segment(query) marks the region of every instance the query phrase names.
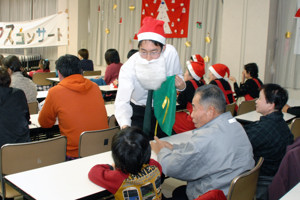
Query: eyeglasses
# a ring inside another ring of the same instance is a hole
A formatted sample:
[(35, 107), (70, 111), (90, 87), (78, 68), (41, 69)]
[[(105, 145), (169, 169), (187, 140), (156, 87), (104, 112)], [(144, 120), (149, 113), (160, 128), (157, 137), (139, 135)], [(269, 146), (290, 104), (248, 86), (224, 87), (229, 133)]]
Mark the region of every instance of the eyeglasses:
[(149, 54), (152, 58), (156, 58), (159, 57), (160, 53), (161, 55), (161, 51), (160, 51), (154, 50), (156, 51), (149, 51), (151, 52), (143, 51), (139, 51), (139, 52), (142, 58), (143, 56), (144, 58), (148, 56)]

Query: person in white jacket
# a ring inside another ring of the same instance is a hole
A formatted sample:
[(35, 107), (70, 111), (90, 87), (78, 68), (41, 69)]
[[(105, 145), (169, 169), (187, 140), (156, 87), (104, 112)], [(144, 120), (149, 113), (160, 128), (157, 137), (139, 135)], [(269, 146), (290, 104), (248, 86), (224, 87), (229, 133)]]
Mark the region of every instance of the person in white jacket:
[[(161, 84), (165, 81), (167, 76), (176, 75), (175, 80), (175, 85), (178, 90), (185, 90), (185, 83), (183, 79), (181, 67), (178, 54), (175, 48), (171, 45), (165, 44), (165, 37), (163, 27), (164, 22), (151, 17), (147, 17), (143, 20), (143, 24), (137, 36), (139, 41), (138, 46), (139, 52), (131, 56), (127, 62), (125, 62), (120, 71), (118, 80), (119, 82), (118, 90), (115, 102), (115, 115), (119, 125), (122, 129), (129, 126), (135, 126), (142, 129), (147, 98), (148, 96), (148, 90), (155, 90), (160, 88)], [(152, 119), (150, 139), (153, 135), (155, 124), (155, 119), (152, 108)], [(159, 128), (158, 131), (158, 137), (166, 136)]]

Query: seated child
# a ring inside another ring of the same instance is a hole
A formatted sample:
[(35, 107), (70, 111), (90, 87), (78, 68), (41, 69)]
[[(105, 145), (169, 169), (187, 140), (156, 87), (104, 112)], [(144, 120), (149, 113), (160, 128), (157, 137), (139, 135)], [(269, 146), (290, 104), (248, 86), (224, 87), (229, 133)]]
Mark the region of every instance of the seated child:
[(161, 176), (162, 170), (160, 164), (154, 160), (150, 159), (151, 153), (151, 149), (149, 141), (147, 137), (143, 132), (143, 131), (137, 128), (128, 127), (128, 128), (123, 129), (113, 137), (112, 146), (112, 156), (115, 163), (114, 166), (107, 164), (102, 164), (96, 165), (89, 171), (89, 179), (96, 184), (106, 189), (114, 195), (116, 199), (150, 199), (161, 199), (162, 195), (161, 190)]
[[(192, 100), (194, 96), (194, 94), (197, 88), (205, 84), (203, 77), (205, 73), (205, 63), (202, 57), (198, 54), (196, 54), (197, 58), (198, 58), (197, 61), (187, 61), (187, 68), (184, 74), (184, 80), (186, 83), (186, 88), (184, 91), (180, 92), (177, 98), (177, 102), (184, 108), (185, 108), (190, 112), (188, 113), (184, 111), (178, 112), (176, 112), (175, 121), (173, 128), (173, 129), (176, 133), (180, 133), (195, 129), (195, 128), (194, 124), (190, 115), (191, 114), (193, 109), (192, 104)], [(192, 58), (194, 57), (193, 55)]]

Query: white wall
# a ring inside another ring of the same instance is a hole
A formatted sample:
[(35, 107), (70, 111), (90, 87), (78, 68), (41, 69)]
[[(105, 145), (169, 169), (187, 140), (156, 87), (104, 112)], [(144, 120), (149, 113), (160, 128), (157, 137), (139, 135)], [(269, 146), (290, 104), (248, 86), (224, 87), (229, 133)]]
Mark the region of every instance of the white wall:
[(262, 0), (225, 0), (224, 3), (221, 42), (220, 62), (226, 64), (230, 69), (232, 75), (236, 77), (239, 82), (244, 64), (251, 62), (256, 62), (259, 67), (259, 76), (264, 82), (267, 51), (267, 45), (269, 26), (268, 28), (270, 8), (270, 1), (268, 0), (260, 1)]

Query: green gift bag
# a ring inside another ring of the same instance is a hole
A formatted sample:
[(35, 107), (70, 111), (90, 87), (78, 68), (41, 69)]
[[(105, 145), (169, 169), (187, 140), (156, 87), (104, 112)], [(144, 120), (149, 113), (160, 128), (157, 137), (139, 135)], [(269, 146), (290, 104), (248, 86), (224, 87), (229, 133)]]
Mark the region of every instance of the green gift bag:
[(176, 75), (167, 77), (166, 81), (162, 83), (161, 88), (153, 92), (153, 101), (154, 113), (157, 120), (156, 125), (155, 132), (155, 136), (157, 132), (157, 123), (159, 124), (161, 129), (168, 135), (170, 136), (172, 133), (172, 129), (175, 122), (176, 102), (176, 95), (175, 80), (175, 76)]

